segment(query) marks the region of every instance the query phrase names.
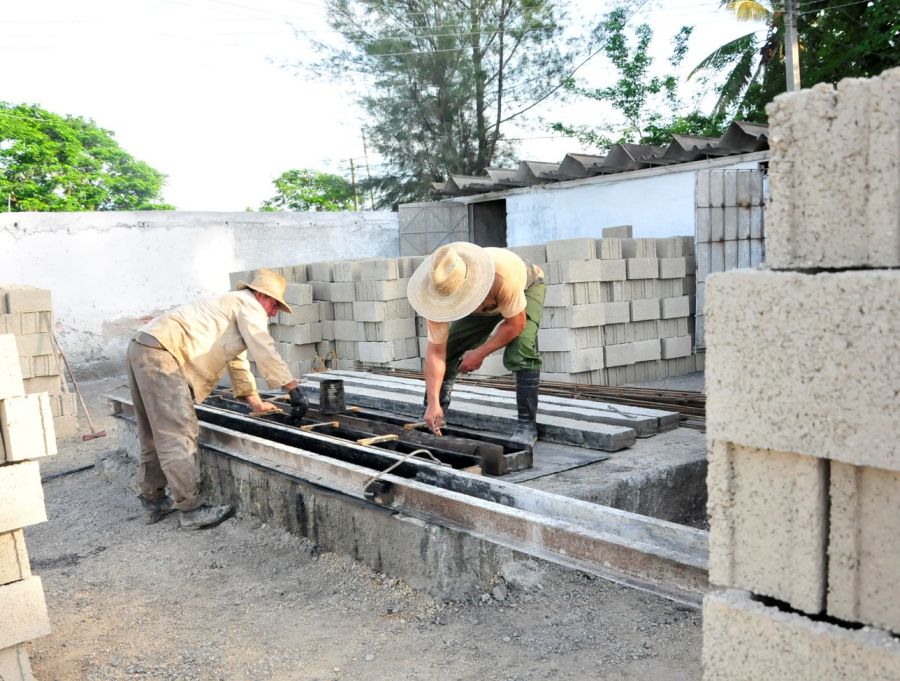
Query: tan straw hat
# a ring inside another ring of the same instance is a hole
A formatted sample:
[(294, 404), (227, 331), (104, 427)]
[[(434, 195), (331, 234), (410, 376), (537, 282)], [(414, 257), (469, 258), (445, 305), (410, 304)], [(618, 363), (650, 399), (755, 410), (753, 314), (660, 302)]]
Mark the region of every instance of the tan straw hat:
[(446, 322), (458, 320), (475, 311), (488, 295), (492, 287), (494, 279), (494, 264), (488, 253), (483, 248), (468, 242), (454, 242), (440, 247), (417, 268), (410, 279), (407, 290), (409, 302), (420, 315), (431, 321)]
[(266, 269), (259, 269), (252, 282), (248, 284), (242, 281), (237, 281), (236, 290), (249, 289), (262, 293), (272, 298), (277, 301), (281, 310), (290, 314), (292, 311), (289, 305), (284, 301), (284, 294), (286, 287), (286, 282), (284, 278), (276, 272)]

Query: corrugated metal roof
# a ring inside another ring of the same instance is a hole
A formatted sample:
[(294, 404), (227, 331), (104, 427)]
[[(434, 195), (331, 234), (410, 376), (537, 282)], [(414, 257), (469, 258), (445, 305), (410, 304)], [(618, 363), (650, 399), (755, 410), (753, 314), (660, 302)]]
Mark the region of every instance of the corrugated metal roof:
[(517, 168), (488, 168), (483, 176), (469, 176), (453, 175), (444, 183), (432, 182), (433, 194), (437, 196), (456, 196), (477, 194), (507, 189), (630, 171), (656, 166), (671, 165), (715, 157), (735, 155), (768, 149), (768, 126), (734, 120), (720, 138), (675, 135), (667, 146), (640, 145), (627, 143), (614, 145), (605, 156), (576, 153), (567, 154), (561, 163), (521, 161)]

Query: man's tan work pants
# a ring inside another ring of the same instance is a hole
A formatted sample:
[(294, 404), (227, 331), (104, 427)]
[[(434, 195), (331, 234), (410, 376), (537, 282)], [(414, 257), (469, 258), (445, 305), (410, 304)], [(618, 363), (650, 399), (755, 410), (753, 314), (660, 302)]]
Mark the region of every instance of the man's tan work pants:
[(128, 375), (141, 448), (139, 462), (139, 480), (141, 496), (148, 500), (161, 500), (168, 482), (176, 507), (182, 511), (189, 511), (201, 505), (198, 482), (199, 473), (196, 455), (197, 449), (198, 424), (190, 387), (174, 357), (167, 350), (150, 347), (130, 341), (127, 354)]

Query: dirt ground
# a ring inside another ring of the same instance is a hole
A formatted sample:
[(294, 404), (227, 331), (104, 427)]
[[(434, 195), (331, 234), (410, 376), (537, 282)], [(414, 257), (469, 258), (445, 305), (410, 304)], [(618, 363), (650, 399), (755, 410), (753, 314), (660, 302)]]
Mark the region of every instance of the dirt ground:
[[(42, 577), (53, 633), (29, 644), (33, 670), (40, 681), (135, 679), (195, 680), (272, 679), (319, 681), (358, 679), (518, 681), (528, 679), (603, 679), (629, 681), (675, 681), (700, 679), (701, 612), (589, 576), (537, 562), (513, 565), (499, 589), (458, 602), (440, 602), (342, 556), (322, 552), (306, 540), (240, 515), (209, 531), (180, 531), (173, 516), (153, 526), (144, 525), (135, 492), (91, 469), (44, 482), (49, 522), (26, 529), (26, 540), (34, 572)], [(106, 428), (110, 437), (84, 442), (75, 437), (60, 442), (60, 454), (41, 465), (44, 477), (94, 462), (97, 455), (116, 447), (114, 424), (98, 394), (121, 381), (99, 381), (84, 385), (96, 428)]]

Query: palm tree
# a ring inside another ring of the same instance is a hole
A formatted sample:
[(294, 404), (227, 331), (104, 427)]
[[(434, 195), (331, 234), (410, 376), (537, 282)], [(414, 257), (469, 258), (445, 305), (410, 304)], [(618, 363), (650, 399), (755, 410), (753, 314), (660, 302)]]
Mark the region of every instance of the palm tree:
[(738, 21), (767, 22), (766, 38), (762, 41), (754, 30), (723, 45), (702, 60), (689, 74), (688, 79), (699, 73), (718, 74), (730, 68), (724, 81), (718, 88), (719, 96), (714, 109), (714, 115), (733, 113), (747, 115), (753, 119), (753, 112), (747, 105), (748, 94), (761, 88), (767, 67), (774, 62), (779, 64), (783, 59), (784, 27), (781, 3), (773, 0), (767, 3), (759, 0), (720, 0), (720, 5), (734, 12)]

